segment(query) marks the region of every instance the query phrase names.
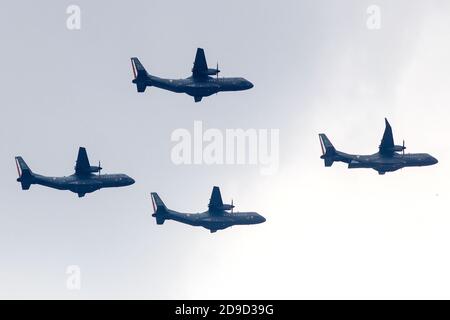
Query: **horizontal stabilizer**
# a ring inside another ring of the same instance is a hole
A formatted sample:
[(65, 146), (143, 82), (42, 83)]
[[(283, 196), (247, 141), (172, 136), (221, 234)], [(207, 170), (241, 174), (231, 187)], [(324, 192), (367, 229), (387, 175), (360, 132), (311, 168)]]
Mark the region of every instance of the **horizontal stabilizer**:
[(330, 158), (324, 158), (324, 161), (325, 167), (331, 167), (333, 165), (334, 161), (334, 159)]
[(136, 83), (137, 92), (141, 93), (144, 92), (145, 92), (147, 85), (142, 83), (138, 83), (140, 82)]

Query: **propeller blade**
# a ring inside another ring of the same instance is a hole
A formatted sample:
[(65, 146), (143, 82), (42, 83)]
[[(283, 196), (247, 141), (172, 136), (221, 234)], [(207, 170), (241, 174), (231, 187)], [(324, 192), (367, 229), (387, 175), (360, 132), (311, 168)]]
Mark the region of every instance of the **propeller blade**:
[(98, 172), (99, 177), (101, 173), (101, 168), (102, 170), (101, 165), (100, 159), (99, 161), (99, 165), (98, 166), (99, 169)]
[(235, 212), (234, 211), (234, 202), (232, 198), (231, 205), (232, 206), (231, 213)]
[(403, 151), (402, 149), (403, 152), (403, 156), (405, 153), (405, 140), (403, 140)]
[(216, 69), (217, 72), (216, 75), (217, 80), (219, 76), (219, 65), (217, 60)]

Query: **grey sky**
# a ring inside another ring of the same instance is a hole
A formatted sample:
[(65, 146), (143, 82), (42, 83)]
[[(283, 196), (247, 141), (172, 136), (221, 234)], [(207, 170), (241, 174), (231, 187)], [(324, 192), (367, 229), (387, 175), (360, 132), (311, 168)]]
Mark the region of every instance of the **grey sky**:
[[(450, 37), (449, 6), (447, 1), (315, 1), (149, 1), (107, 2), (103, 1), (17, 1), (0, 3), (1, 67), (0, 168), (0, 298), (449, 298), (450, 283), (448, 249), (449, 237), (449, 149), (446, 141), (449, 134)], [(254, 166), (174, 166), (170, 160), (170, 134), (177, 128), (193, 129), (194, 120), (202, 120), (206, 127), (224, 129), (231, 128), (280, 129), (280, 170), (276, 176), (261, 176)], [(136, 94), (129, 58), (137, 55), (151, 74), (172, 77), (188, 77), (197, 47), (204, 47), (209, 65), (219, 61), (222, 76), (243, 76), (256, 84), (252, 90), (236, 93), (222, 93), (195, 104), (191, 97), (151, 88), (144, 94)], [(391, 122), (397, 143), (404, 138), (409, 152), (429, 152), (441, 161), (437, 166), (420, 169), (406, 169), (381, 177), (369, 170), (348, 171), (343, 164), (324, 169), (317, 134), (324, 130), (338, 149), (356, 153), (375, 153), (383, 132), (385, 115)], [(33, 186), (27, 193), (19, 190), (13, 158), (20, 153), (34, 171), (50, 175), (72, 174), (78, 146), (85, 146), (93, 163), (101, 159), (105, 173), (124, 172), (137, 180), (131, 188), (101, 190), (80, 200), (74, 194)], [(153, 219), (149, 193), (156, 190), (170, 208), (194, 212), (205, 210), (213, 184), (221, 186), (224, 201), (233, 198), (239, 210), (256, 210), (268, 219), (264, 225), (229, 229), (215, 234), (171, 222), (157, 227)], [(82, 272), (82, 291), (75, 292), (65, 289), (67, 265), (80, 265)], [(82, 9), (82, 30), (66, 30), (66, 7), (77, 3)], [(366, 28), (366, 8), (374, 3), (381, 7), (381, 30), (371, 31)]]

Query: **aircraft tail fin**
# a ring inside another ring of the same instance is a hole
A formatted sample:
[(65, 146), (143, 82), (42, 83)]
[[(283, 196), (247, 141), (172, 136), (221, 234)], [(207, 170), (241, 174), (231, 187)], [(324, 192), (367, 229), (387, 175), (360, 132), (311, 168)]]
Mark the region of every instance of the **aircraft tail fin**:
[(324, 162), (326, 167), (331, 167), (334, 161), (334, 157), (336, 154), (336, 150), (328, 138), (325, 134), (319, 134), (319, 137), (322, 150), (322, 154), (321, 159), (324, 159)]
[(151, 216), (155, 217), (158, 225), (162, 225), (164, 223), (165, 219), (165, 213), (167, 212), (167, 208), (157, 193), (153, 192), (151, 194), (153, 208), (154, 212)]
[(33, 173), (22, 157), (19, 156), (15, 158), (16, 165), (19, 177), (17, 181), (21, 183), (22, 189), (23, 190), (28, 190), (30, 187), (32, 182), (33, 174)]
[(144, 92), (146, 88), (146, 87), (151, 85), (149, 82), (149, 75), (148, 73), (138, 58), (134, 57), (132, 59), (131, 57), (132, 69), (134, 77), (134, 78), (132, 82), (136, 84), (137, 90), (139, 92)]

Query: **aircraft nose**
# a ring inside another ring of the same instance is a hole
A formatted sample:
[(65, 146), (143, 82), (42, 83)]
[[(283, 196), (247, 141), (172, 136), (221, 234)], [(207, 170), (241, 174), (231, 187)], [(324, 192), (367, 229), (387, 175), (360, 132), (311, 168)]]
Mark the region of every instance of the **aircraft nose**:
[(129, 185), (133, 185), (135, 182), (135, 180), (133, 178), (129, 177), (128, 180)]
[(439, 163), (437, 162), (439, 161), (435, 158), (431, 156), (431, 161), (430, 161), (432, 165)]
[(247, 81), (247, 85), (248, 89), (250, 89), (254, 87), (254, 85), (249, 81)]
[(259, 223), (263, 223), (267, 221), (266, 220), (263, 216), (259, 215)]

